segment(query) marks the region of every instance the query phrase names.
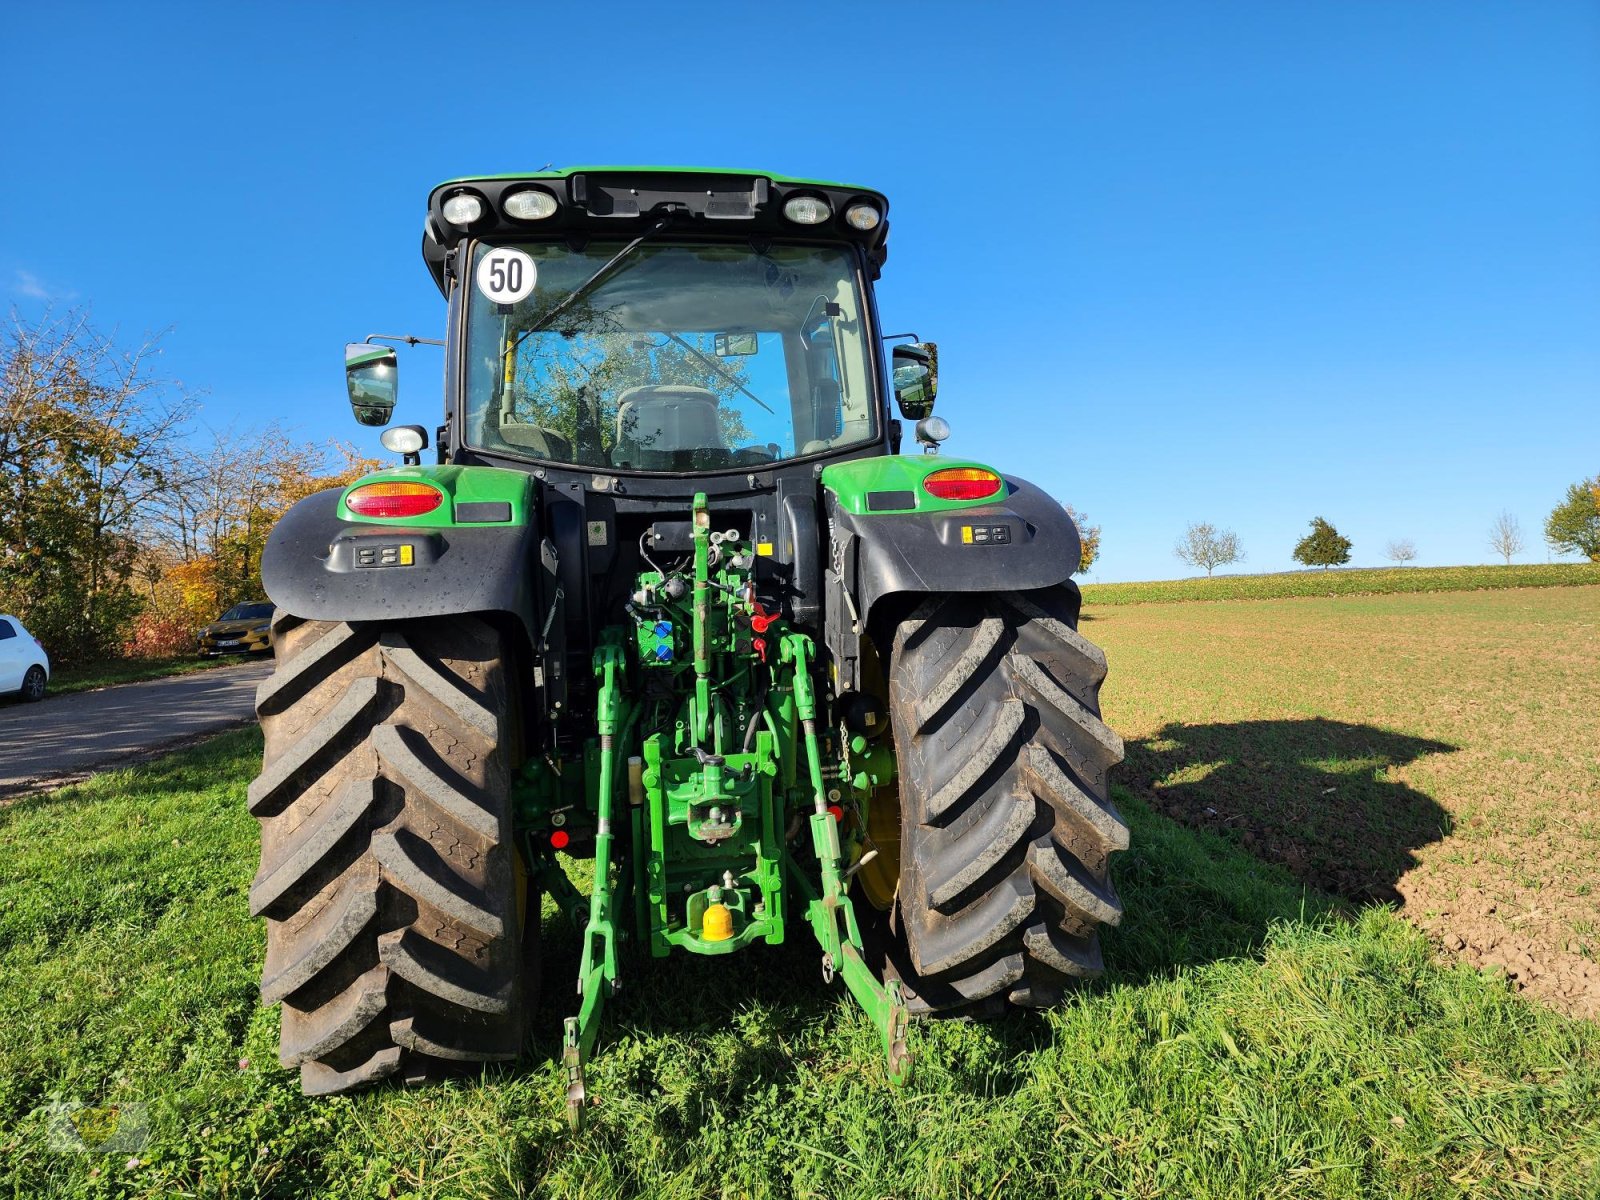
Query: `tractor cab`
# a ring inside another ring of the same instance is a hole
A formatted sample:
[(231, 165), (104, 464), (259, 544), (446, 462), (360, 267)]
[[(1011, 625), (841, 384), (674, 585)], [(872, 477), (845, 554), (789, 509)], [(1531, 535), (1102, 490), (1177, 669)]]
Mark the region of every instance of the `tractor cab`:
[[(567, 680), (581, 691), (599, 628), (622, 617), (661, 530), (690, 521), (690, 500), (703, 491), (721, 524), (758, 548), (757, 582), (796, 625), (822, 633), (827, 480), (860, 501), (864, 477), (848, 473), (857, 460), (897, 462), (904, 427), (889, 408), (892, 395), (925, 449), (936, 451), (949, 426), (931, 416), (937, 376), (937, 348), (930, 343), (885, 344), (872, 289), (886, 257), (888, 200), (873, 189), (761, 174), (670, 168), (576, 168), (562, 171), (453, 180), (430, 194), (422, 248), (427, 267), (448, 304), (443, 423), (434, 432), (436, 461), (474, 483), (493, 482), (485, 467), (517, 474), (501, 482), (549, 543), (535, 586), (538, 629), (535, 657), (550, 657), (548, 707), (570, 708)], [(375, 338), (347, 348), (347, 380), (357, 421), (387, 424), (399, 392), (395, 351)], [(875, 504), (914, 509), (940, 501), (919, 483), (939, 463), (912, 458), (877, 480)], [(428, 431), (414, 424), (385, 430), (384, 441), (419, 466)], [(853, 645), (840, 656), (845, 686), (852, 686), (861, 668)], [(1000, 475), (986, 470), (974, 500), (1003, 491)], [(468, 515), (501, 511), (468, 505)]]
[[(793, 464), (897, 452), (902, 431), (888, 410), (890, 372), (870, 288), (886, 256), (887, 200), (869, 189), (762, 175), (709, 171), (585, 168), (520, 176), (455, 180), (433, 190), (422, 252), (450, 308), (445, 425), (438, 432), (439, 461), (514, 467), (529, 464), (593, 473), (736, 476)], [(369, 347), (351, 357), (352, 401), (362, 413), (372, 373), (393, 371), (393, 362)], [(929, 345), (902, 348), (894, 375), (916, 392), (935, 351)], [(926, 416), (915, 393), (907, 415)]]

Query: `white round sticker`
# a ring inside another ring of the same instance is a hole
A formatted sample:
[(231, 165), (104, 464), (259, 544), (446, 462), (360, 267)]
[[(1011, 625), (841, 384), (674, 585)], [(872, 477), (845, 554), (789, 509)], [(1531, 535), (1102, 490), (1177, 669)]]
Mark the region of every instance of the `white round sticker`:
[(475, 280), (478, 290), (491, 302), (504, 305), (514, 304), (526, 298), (535, 288), (537, 271), (535, 261), (526, 253), (520, 250), (504, 247), (491, 249), (485, 253), (476, 270)]

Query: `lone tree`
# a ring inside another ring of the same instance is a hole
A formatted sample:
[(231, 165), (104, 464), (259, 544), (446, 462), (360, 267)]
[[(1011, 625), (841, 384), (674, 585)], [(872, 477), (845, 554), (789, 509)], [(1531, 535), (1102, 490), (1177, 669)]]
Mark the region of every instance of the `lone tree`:
[(1293, 552), (1293, 558), (1307, 566), (1320, 566), (1325, 569), (1333, 565), (1343, 565), (1349, 561), (1352, 543), (1337, 532), (1336, 528), (1323, 518), (1317, 517), (1311, 521), (1312, 532), (1298, 542)]
[(1564, 553), (1580, 553), (1593, 562), (1600, 562), (1600, 475), (1569, 486), (1563, 502), (1551, 512), (1545, 523), (1545, 538), (1554, 550)]
[(1089, 572), (1097, 558), (1101, 540), (1101, 526), (1089, 524), (1086, 516), (1078, 511), (1070, 504), (1063, 504), (1064, 508), (1075, 524), (1079, 532), (1081, 547), (1080, 563), (1074, 574), (1085, 574)]
[(1510, 565), (1513, 555), (1521, 552), (1525, 545), (1518, 519), (1507, 510), (1502, 512), (1494, 521), (1491, 527), (1489, 545), (1493, 551), (1503, 556), (1506, 565)]
[(1204, 568), (1209, 579), (1216, 566), (1242, 562), (1246, 556), (1234, 531), (1219, 530), (1209, 523), (1194, 523), (1189, 526), (1174, 548), (1175, 555), (1188, 565)]
[(1404, 566), (1417, 558), (1417, 551), (1413, 541), (1409, 539), (1399, 539), (1388, 542), (1385, 552), (1387, 558), (1399, 565)]

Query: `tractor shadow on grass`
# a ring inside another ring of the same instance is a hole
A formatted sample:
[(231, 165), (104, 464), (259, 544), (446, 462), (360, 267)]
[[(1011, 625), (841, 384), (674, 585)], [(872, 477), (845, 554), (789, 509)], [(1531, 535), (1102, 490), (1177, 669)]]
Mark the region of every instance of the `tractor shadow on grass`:
[[(1112, 861), (1127, 916), (1102, 936), (1106, 975), (1077, 994), (1089, 1001), (1116, 985), (1136, 985), (1210, 962), (1259, 954), (1271, 926), (1349, 912), (1353, 904), (1395, 901), (1394, 883), (1413, 862), (1412, 851), (1447, 834), (1449, 815), (1428, 796), (1382, 777), (1390, 769), (1456, 747), (1362, 726), (1314, 719), (1168, 727), (1152, 738), (1129, 743), (1115, 798), (1132, 829), (1132, 847)], [(649, 1119), (665, 1140), (692, 1139), (704, 1114), (795, 1087), (819, 1064), (837, 1061), (842, 1022), (855, 1023), (855, 1068), (876, 1079), (881, 1051), (840, 982), (822, 983), (818, 949), (796, 915), (786, 944), (711, 959), (682, 954), (654, 961), (635, 947), (623, 947), (621, 995), (607, 1005), (591, 1083), (597, 1096), (629, 1097), (629, 1120)], [(1034, 1057), (1058, 1036), (1048, 1015), (1013, 1011), (997, 1021), (916, 1023), (920, 1079), (967, 1094), (1003, 1096), (1027, 1085)], [(577, 931), (563, 917), (547, 916), (544, 923), (544, 988), (532, 1021), (534, 1043), (522, 1066), (558, 1059), (561, 1021), (576, 1012)]]
[[(819, 949), (805, 925), (796, 921), (781, 946), (755, 945), (727, 957), (707, 958), (681, 953), (655, 961), (629, 947), (621, 958), (624, 992), (607, 1006), (590, 1083), (596, 1095), (628, 1098), (629, 1120), (648, 1120), (666, 1144), (694, 1144), (707, 1114), (770, 1101), (772, 1095), (791, 1095), (816, 1075), (856, 1074), (886, 1095), (896, 1094), (885, 1078), (882, 1043), (841, 981), (823, 982)], [(1005, 1096), (1028, 1084), (1033, 1056), (1052, 1045), (1056, 1034), (1044, 1014), (1015, 1011), (995, 1020), (914, 1020), (910, 1036), (918, 1061), (912, 1092), (932, 1087), (976, 1095)], [(561, 1018), (577, 1010), (570, 988), (547, 986), (533, 1020), (537, 1035), (528, 1061), (559, 1060)], [(547, 945), (561, 982), (575, 972), (580, 939), (564, 918), (546, 920)]]
[(1364, 904), (1401, 904), (1395, 884), (1416, 862), (1414, 851), (1451, 833), (1450, 814), (1428, 795), (1386, 776), (1393, 769), (1458, 747), (1368, 726), (1313, 718), (1200, 725), (1169, 725), (1151, 737), (1128, 743), (1117, 796), (1133, 829), (1131, 849), (1114, 861), (1114, 873), (1127, 913), (1124, 924), (1105, 938), (1109, 974), (1126, 980), (1255, 950), (1274, 921), (1306, 919)]
[[(755, 945), (729, 956), (711, 958), (682, 953), (656, 960), (627, 945), (620, 960), (623, 993), (607, 1004), (590, 1083), (595, 1094), (630, 1098), (630, 1120), (649, 1120), (668, 1144), (693, 1143), (706, 1114), (801, 1088), (812, 1074), (848, 1070), (893, 1093), (883, 1074), (882, 1043), (841, 981), (823, 982), (819, 948), (802, 920), (793, 919), (782, 946)], [(1032, 1055), (1051, 1046), (1055, 1035), (1047, 1018), (1040, 1013), (1015, 1011), (1000, 1019), (914, 1021), (911, 1036), (918, 1061), (915, 1090), (929, 1083), (969, 1094), (1002, 1096), (1027, 1084)], [(581, 938), (563, 916), (545, 920), (546, 982), (532, 1020), (534, 1039), (524, 1065), (559, 1059), (562, 1018), (576, 1013), (576, 998), (567, 981), (575, 976)]]
[[(692, 1140), (699, 1122), (713, 1107), (737, 1104), (747, 1093), (788, 1086), (805, 1068), (806, 1046), (827, 1043), (827, 1031), (855, 1007), (842, 983), (823, 984), (819, 949), (802, 921), (791, 919), (784, 945), (755, 944), (728, 956), (704, 957), (682, 952), (654, 960), (642, 948), (625, 941), (619, 955), (620, 993), (606, 1003), (590, 1083), (594, 1093), (659, 1098), (633, 1113), (648, 1111), (663, 1137)], [(578, 998), (570, 982), (576, 978), (581, 939), (577, 929), (562, 915), (546, 915), (542, 928), (544, 977), (540, 998), (529, 1023), (534, 1037), (525, 1064), (559, 1060), (562, 1021), (577, 1012)]]
[(1388, 772), (1429, 755), (1454, 752), (1458, 747), (1361, 725), (1316, 718), (1205, 725), (1169, 725), (1151, 738), (1129, 744), (1121, 779), (1157, 811), (1191, 827), (1211, 829), (1230, 837), (1256, 856), (1283, 865), (1303, 883), (1357, 902), (1401, 903), (1394, 884), (1416, 862), (1412, 851), (1450, 834), (1450, 815), (1428, 795), (1385, 777)]

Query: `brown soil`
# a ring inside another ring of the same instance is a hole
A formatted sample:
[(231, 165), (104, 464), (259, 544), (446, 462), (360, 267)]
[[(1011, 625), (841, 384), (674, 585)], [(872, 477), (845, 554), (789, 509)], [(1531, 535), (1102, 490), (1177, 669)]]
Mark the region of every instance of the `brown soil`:
[(1104, 608), (1093, 612), (1092, 636), (1106, 648), (1113, 669), (1103, 697), (1107, 718), (1129, 743), (1122, 781), (1164, 814), (1188, 824), (1215, 828), (1310, 884), (1356, 902), (1395, 902), (1448, 953), (1476, 966), (1504, 971), (1512, 984), (1568, 1013), (1600, 1018), (1600, 630), (1600, 587), (1545, 590)]

